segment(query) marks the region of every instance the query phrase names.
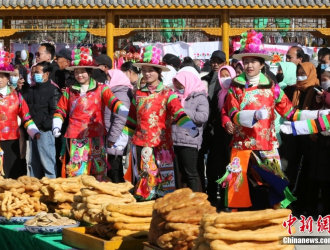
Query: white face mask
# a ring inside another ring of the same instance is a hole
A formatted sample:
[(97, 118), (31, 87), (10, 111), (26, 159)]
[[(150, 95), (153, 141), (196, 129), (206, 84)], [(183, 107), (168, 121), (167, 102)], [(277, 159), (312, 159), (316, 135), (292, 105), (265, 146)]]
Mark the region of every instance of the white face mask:
[(177, 92), (181, 94), (184, 94), (185, 89), (177, 89)]
[(327, 90), (330, 86), (330, 79), (329, 81), (321, 82), (321, 85), (324, 90)]
[(224, 88), (227, 89), (230, 87), (231, 81), (232, 80), (231, 77), (226, 77), (224, 78), (220, 78), (220, 80)]
[(302, 81), (307, 80), (307, 76), (297, 76), (297, 81)]

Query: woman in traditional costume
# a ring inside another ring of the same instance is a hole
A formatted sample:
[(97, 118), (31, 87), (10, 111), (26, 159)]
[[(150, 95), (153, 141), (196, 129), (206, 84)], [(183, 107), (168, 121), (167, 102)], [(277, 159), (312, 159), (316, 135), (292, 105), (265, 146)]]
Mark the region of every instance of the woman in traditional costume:
[(160, 61), (160, 50), (148, 45), (145, 49), (142, 63), (134, 63), (134, 66), (141, 68), (143, 76), (147, 84), (135, 93), (131, 105), (126, 125), (121, 135), (114, 146), (124, 148), (132, 136), (132, 143), (130, 153), (130, 166), (125, 176), (125, 179), (131, 181), (135, 186), (134, 196), (139, 200), (150, 200), (175, 190), (175, 186), (173, 160), (174, 155), (171, 128), (171, 122), (174, 121), (182, 128), (183, 128), (193, 137), (197, 136), (198, 132), (195, 125), (185, 113), (180, 101), (175, 93), (170, 89), (163, 85), (161, 75), (161, 71), (169, 71), (165, 66), (159, 65)]
[[(104, 110), (106, 106), (113, 112), (126, 118), (129, 110), (114, 96), (108, 86), (100, 84), (91, 78), (92, 69), (97, 68), (93, 63), (90, 49), (82, 47), (73, 51), (73, 59), (72, 66), (66, 69), (70, 71), (74, 71), (76, 82), (72, 87), (67, 88), (60, 100), (54, 115), (53, 124), (53, 134), (56, 138), (61, 135), (61, 128), (64, 120), (68, 117), (68, 126), (65, 135), (67, 139), (67, 147), (70, 158), (67, 165), (62, 168), (62, 177), (72, 177), (84, 174), (95, 176), (98, 181), (107, 181), (107, 164), (105, 146), (105, 140), (106, 131), (104, 123)], [(66, 162), (64, 158), (63, 162)]]
[(275, 130), (275, 110), (283, 117), (289, 120), (300, 120), (318, 117), (318, 112), (305, 110), (301, 111), (293, 107), (281, 88), (262, 73), (261, 70), (264, 66), (266, 61), (273, 60), (263, 48), (261, 42), (262, 34), (252, 30), (242, 34), (241, 46), (241, 53), (233, 56), (236, 60), (243, 60), (244, 72), (232, 80), (232, 86), (229, 90), (225, 105), (228, 111), (228, 115), (232, 121), (236, 125), (231, 144), (232, 148), (231, 157), (231, 162), (227, 167), (226, 173), (218, 182), (223, 184), (227, 188), (226, 205), (231, 208), (243, 208), (262, 209), (272, 207), (286, 207), (295, 199), (291, 194), (287, 187), (288, 183), (281, 169), (280, 157), (277, 150), (278, 146)]
[(20, 118), (22, 124), (32, 139), (40, 139), (40, 134), (29, 113), (29, 109), (21, 94), (13, 88), (9, 86), (10, 82), (10, 76), (17, 74), (14, 70), (13, 66), (4, 60), (1, 60), (0, 64), (0, 148), (0, 175), (2, 175), (6, 178), (17, 178), (24, 174), (24, 169), (26, 173), (26, 167), (22, 163), (20, 155), (20, 148), (19, 144), (20, 132), (19, 128), (18, 117)]

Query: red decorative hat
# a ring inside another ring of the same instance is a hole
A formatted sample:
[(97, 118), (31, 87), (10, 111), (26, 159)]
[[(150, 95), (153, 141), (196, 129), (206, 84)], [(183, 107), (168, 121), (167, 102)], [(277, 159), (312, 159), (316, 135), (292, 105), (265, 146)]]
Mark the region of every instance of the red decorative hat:
[(71, 66), (66, 68), (66, 70), (71, 71), (78, 68), (98, 68), (98, 67), (92, 57), (92, 50), (88, 48), (82, 47), (79, 49), (74, 49), (72, 52), (71, 58), (72, 58)]

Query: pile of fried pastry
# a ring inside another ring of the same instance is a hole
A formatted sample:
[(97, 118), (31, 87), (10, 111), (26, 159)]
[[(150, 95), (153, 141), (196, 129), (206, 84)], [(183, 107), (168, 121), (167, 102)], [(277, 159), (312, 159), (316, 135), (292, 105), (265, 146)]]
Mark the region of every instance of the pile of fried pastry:
[(41, 200), (46, 203), (50, 211), (58, 214), (62, 216), (73, 217), (72, 208), (72, 204), (75, 200), (75, 196), (81, 196), (81, 189), (85, 187), (82, 182), (81, 176), (78, 177), (50, 179), (44, 176), (41, 180), (42, 185), (41, 190), (42, 195)]
[[(257, 250), (290, 250), (294, 249), (294, 245), (281, 245), (279, 240), (281, 236), (290, 236), (288, 233), (288, 229), (282, 226), (283, 221), (288, 220), (288, 215), (292, 213), (290, 209), (265, 209), (267, 210), (226, 213), (222, 212), (218, 214), (204, 215), (201, 222), (200, 232), (196, 240), (195, 238), (193, 250), (246, 250), (250, 249)], [(292, 234), (296, 231), (292, 226)]]
[(74, 197), (74, 203), (72, 203), (73, 210), (73, 216), (76, 220), (80, 221), (84, 221), (88, 223), (95, 224), (105, 222), (107, 222), (106, 217), (102, 212), (102, 208), (110, 204), (122, 205), (125, 204), (135, 204), (136, 201), (133, 195), (129, 193), (129, 190), (133, 188), (133, 185), (129, 182), (122, 183), (100, 182), (95, 179), (95, 177), (86, 175), (82, 175), (81, 180), (84, 187), (80, 190), (81, 194)]
[(153, 212), (149, 235), (149, 243), (156, 245), (163, 249), (192, 249), (194, 245), (194, 241), (197, 237), (199, 233), (200, 222), (204, 214), (212, 214), (216, 213), (216, 208), (211, 206), (211, 204), (207, 200), (208, 196), (204, 193), (194, 192), (188, 188), (184, 188), (175, 191), (172, 193), (167, 194), (163, 197), (156, 200), (153, 208)]
[(91, 234), (95, 234), (103, 238), (109, 239), (110, 241), (127, 240), (134, 240), (138, 238), (146, 238), (146, 242), (148, 237), (151, 219), (152, 219), (152, 213), (154, 201), (147, 202), (143, 202), (132, 204), (126, 204), (122, 205), (116, 204), (110, 204), (104, 207), (102, 212), (106, 218), (107, 223), (101, 223), (85, 229), (88, 231), (86, 232)]
[(21, 176), (17, 180), (11, 179), (5, 179), (2, 177), (0, 177), (0, 216), (6, 217), (7, 221), (12, 217), (26, 217), (33, 216), (42, 211), (48, 211), (47, 207), (44, 203), (40, 202), (39, 198), (42, 194), (40, 193), (41, 183), (37, 178), (25, 176)]
[(29, 220), (25, 222), (25, 225), (32, 226), (44, 227), (57, 226), (66, 226), (73, 225), (77, 224), (77, 222), (67, 217), (63, 217), (56, 213), (53, 213), (39, 212), (34, 218)]

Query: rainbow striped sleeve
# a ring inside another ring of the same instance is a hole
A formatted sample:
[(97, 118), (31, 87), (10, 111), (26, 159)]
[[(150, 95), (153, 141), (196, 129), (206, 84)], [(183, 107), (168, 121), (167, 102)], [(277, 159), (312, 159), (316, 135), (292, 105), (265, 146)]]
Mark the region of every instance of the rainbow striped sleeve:
[(54, 114), (53, 118), (58, 118), (62, 120), (63, 122), (67, 115), (68, 102), (69, 100), (69, 89), (67, 89), (63, 94), (58, 103)]
[(182, 107), (181, 103), (176, 94), (173, 94), (171, 93), (168, 99), (167, 104), (168, 109), (173, 117), (173, 119), (180, 127), (191, 120)]
[(240, 112), (236, 112), (233, 117), (232, 120), (235, 124), (240, 126), (241, 125), (239, 121), (240, 116)]
[(123, 133), (127, 135), (132, 137), (134, 133), (137, 126), (136, 115), (136, 103), (135, 98), (133, 98), (131, 103), (129, 112), (125, 126), (123, 129)]
[(322, 116), (314, 120), (306, 120), (308, 127), (310, 135), (311, 134), (313, 134), (325, 131), (330, 130), (330, 122), (329, 124), (330, 119), (330, 115), (326, 115), (328, 116)]
[(103, 87), (101, 94), (102, 95), (101, 97), (107, 107), (113, 112), (117, 114), (118, 114), (120, 107), (124, 105), (123, 104), (118, 98), (117, 99), (110, 89), (106, 86)]
[(295, 121), (300, 120), (300, 116), (301, 114), (299, 110), (293, 107), (292, 103), (291, 102), (285, 94), (283, 90), (281, 89), (278, 90), (280, 91), (278, 96), (275, 100), (275, 108), (279, 115), (284, 118), (291, 121)]
[(26, 128), (29, 126), (34, 124), (34, 120), (33, 122), (31, 115), (29, 113), (29, 108), (23, 97), (20, 93), (18, 93), (19, 103), (19, 112), (18, 114), (22, 121), (23, 127)]

